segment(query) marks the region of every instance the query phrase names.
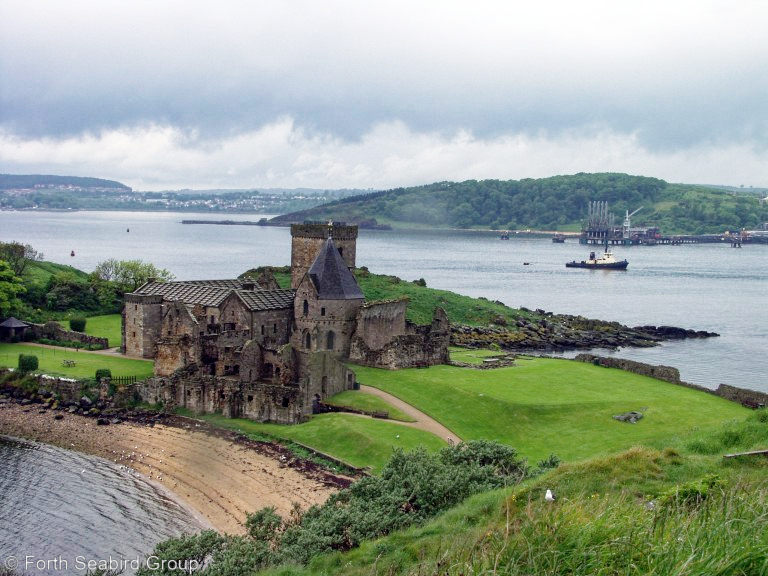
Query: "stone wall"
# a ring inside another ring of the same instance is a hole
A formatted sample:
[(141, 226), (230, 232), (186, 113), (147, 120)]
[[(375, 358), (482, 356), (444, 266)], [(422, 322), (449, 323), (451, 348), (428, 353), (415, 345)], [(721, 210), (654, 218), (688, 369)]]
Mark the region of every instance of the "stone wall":
[(291, 288), (295, 289), (314, 261), (328, 237), (332, 235), (335, 246), (340, 252), (345, 263), (350, 269), (354, 269), (356, 260), (356, 242), (358, 231), (357, 226), (352, 226), (320, 224), (292, 224), (291, 229), (292, 242), (291, 263)]
[(349, 357), (352, 362), (369, 366), (390, 369), (396, 369), (444, 364), (449, 362), (448, 346), (450, 341), (450, 325), (447, 316), (442, 308), (436, 308), (432, 324), (425, 326), (419, 326), (411, 324), (406, 324), (406, 334), (389, 335), (389, 341), (375, 349), (368, 346), (364, 338), (356, 334), (352, 341)]
[(163, 313), (162, 307), (163, 297), (159, 295), (149, 295), (125, 294), (125, 300), (123, 330), (123, 342), (124, 350), (127, 355), (148, 358), (153, 358), (156, 352), (155, 344), (160, 335)]
[(724, 384), (720, 384), (715, 393), (719, 396), (751, 408), (763, 408), (768, 405), (768, 394), (762, 392), (739, 388)]
[(406, 320), (407, 300), (368, 303), (362, 306), (357, 315), (355, 335), (364, 341), (369, 350), (377, 350), (384, 347), (395, 337), (406, 334)]
[(680, 379), (679, 370), (673, 367), (660, 365), (656, 366), (625, 359), (610, 357), (603, 357), (590, 354), (579, 354), (573, 359), (577, 361), (587, 362), (606, 367), (615, 368), (665, 381), (676, 384), (684, 384)]
[(109, 347), (108, 339), (89, 335), (84, 333), (68, 330), (64, 328), (57, 322), (52, 321), (44, 324), (30, 324), (30, 333), (34, 339), (46, 338), (51, 340), (79, 342), (87, 345), (91, 345), (105, 349)]

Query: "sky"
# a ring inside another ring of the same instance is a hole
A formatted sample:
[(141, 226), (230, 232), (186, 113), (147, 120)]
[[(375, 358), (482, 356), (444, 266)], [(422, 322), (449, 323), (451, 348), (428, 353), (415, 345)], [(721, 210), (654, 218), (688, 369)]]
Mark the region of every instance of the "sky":
[(764, 0), (353, 0), (65, 0), (0, 0), (0, 173), (90, 176), (120, 181), (138, 191), (227, 188), (344, 188), (385, 189), (444, 181), (535, 178), (583, 172), (621, 172), (678, 182), (768, 187), (768, 3)]

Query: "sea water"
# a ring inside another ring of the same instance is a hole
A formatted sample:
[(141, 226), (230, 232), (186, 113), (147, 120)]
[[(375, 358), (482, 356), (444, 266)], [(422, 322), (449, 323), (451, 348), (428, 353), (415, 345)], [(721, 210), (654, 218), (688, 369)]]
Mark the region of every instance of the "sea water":
[(173, 500), (165, 490), (107, 460), (40, 443), (0, 436), (0, 566), (15, 567), (18, 573), (39, 574), (84, 574), (89, 566), (93, 568), (112, 562), (112, 567), (124, 569), (124, 574), (130, 574), (144, 562), (157, 543), (170, 537), (197, 532), (203, 527), (188, 510)]
[[(525, 307), (614, 321), (629, 325), (662, 324), (721, 333), (718, 338), (679, 341), (652, 348), (600, 352), (636, 360), (677, 367), (686, 381), (714, 388), (719, 382), (768, 392), (766, 351), (768, 342), (768, 245), (746, 245), (738, 250), (724, 244), (614, 248), (617, 258), (630, 260), (628, 271), (597, 271), (564, 268), (567, 261), (584, 258), (590, 248), (571, 240), (556, 245), (548, 238), (515, 237), (503, 242), (496, 234), (461, 232), (397, 232), (360, 230), (357, 248), (357, 266), (366, 266), (374, 273), (395, 275), (407, 282), (423, 278), (428, 286)], [(123, 558), (130, 560), (149, 552), (159, 540), (200, 528), (178, 504), (150, 485), (101, 460), (49, 446), (7, 439), (0, 441), (0, 559), (14, 555), (51, 561), (64, 554), (72, 569), (78, 555), (84, 559)], [(133, 212), (29, 212), (0, 212), (0, 241), (30, 244), (48, 260), (91, 272), (100, 261), (139, 259), (169, 270), (180, 280), (232, 278), (255, 266), (290, 264), (290, 237), (288, 228), (228, 225), (183, 225), (181, 219), (258, 220), (263, 215), (222, 215)]]
[[(738, 250), (727, 243), (672, 246), (614, 247), (617, 258), (630, 260), (627, 271), (602, 271), (564, 268), (567, 261), (584, 258), (593, 247), (579, 245), (574, 239), (558, 245), (547, 238), (515, 237), (502, 241), (497, 234), (459, 231), (427, 232), (360, 231), (357, 247), (357, 266), (366, 266), (374, 273), (395, 275), (407, 281), (423, 278), (428, 286), (525, 307), (637, 325), (668, 325), (720, 333), (718, 338), (678, 341), (647, 349), (628, 349), (601, 352), (639, 361), (676, 367), (685, 381), (712, 388), (722, 383), (768, 392), (768, 304), (768, 245), (746, 245)], [(182, 219), (257, 221), (265, 215), (127, 212), (27, 212), (0, 212), (0, 240), (30, 244), (48, 260), (72, 265), (89, 273), (99, 262), (111, 258), (122, 260), (139, 259), (170, 271), (178, 280), (233, 278), (255, 266), (289, 264), (291, 239), (289, 228), (239, 225), (184, 225)]]

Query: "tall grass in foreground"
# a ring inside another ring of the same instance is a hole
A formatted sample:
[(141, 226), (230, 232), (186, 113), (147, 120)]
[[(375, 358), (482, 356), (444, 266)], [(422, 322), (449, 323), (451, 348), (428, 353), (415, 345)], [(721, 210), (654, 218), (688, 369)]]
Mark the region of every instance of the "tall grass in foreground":
[[(483, 574), (534, 575), (655, 575), (659, 576), (718, 575), (768, 575), (768, 459), (757, 455), (724, 460), (722, 454), (768, 447), (768, 411), (760, 410), (740, 422), (732, 421), (717, 427), (702, 428), (676, 438), (665, 448), (636, 447), (616, 454), (563, 465), (543, 476), (515, 487), (476, 495), (427, 524), (369, 542), (347, 553), (318, 556), (306, 568), (286, 567), (266, 574), (420, 575), (425, 574), (456, 575)], [(552, 489), (557, 497), (553, 503), (544, 500), (545, 489)]]
[(747, 575), (768, 574), (768, 503), (766, 485), (760, 487), (745, 485), (712, 491), (704, 501), (690, 502), (673, 498), (664, 503), (651, 504), (624, 493), (614, 495), (580, 494), (573, 498), (552, 503), (517, 502), (514, 495), (509, 498), (509, 517), (507, 522), (483, 534), (467, 548), (466, 543), (449, 547), (450, 553), (428, 566), (413, 566), (410, 573), (478, 574), (491, 573), (515, 575), (578, 574), (709, 575)]

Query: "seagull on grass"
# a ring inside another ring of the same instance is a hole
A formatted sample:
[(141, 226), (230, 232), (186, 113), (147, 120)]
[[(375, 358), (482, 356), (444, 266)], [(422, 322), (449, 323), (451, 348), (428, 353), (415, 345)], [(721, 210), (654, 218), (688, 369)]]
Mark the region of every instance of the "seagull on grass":
[(551, 502), (555, 501), (555, 497), (551, 490), (547, 488), (545, 495), (545, 501), (550, 502)]

